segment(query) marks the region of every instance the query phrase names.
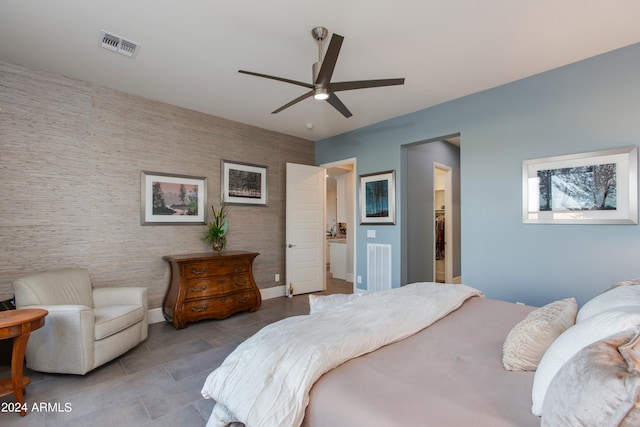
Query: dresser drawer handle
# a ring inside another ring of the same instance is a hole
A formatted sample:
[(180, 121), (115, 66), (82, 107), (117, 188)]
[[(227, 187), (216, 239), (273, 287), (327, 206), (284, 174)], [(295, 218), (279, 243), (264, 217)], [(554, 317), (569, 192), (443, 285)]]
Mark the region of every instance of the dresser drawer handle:
[(190, 288), (190, 291), (195, 293), (196, 292), (201, 292), (206, 290), (207, 288), (207, 286), (206, 285), (202, 285), (199, 289), (196, 289), (193, 287)]
[(197, 275), (204, 274), (206, 272), (206, 268), (203, 268), (199, 271), (198, 271), (193, 268), (191, 268), (191, 273)]
[(243, 279), (239, 281), (236, 280), (235, 283), (236, 286), (243, 286), (247, 283), (246, 279)]
[(246, 297), (238, 300), (237, 299), (238, 304), (243, 304), (248, 302), (250, 298)]
[(246, 264), (239, 264), (234, 266), (234, 271), (236, 272), (241, 271), (245, 271), (246, 267)]
[(191, 307), (191, 311), (194, 312), (200, 312), (204, 311), (209, 307), (206, 304), (199, 308), (193, 307)]

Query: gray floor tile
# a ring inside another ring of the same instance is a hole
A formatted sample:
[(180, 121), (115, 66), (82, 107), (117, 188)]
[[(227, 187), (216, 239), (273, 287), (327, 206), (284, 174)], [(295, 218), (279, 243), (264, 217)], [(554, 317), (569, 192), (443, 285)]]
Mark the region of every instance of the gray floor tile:
[(218, 367), (224, 360), (234, 349), (236, 345), (231, 345), (217, 347), (191, 356), (168, 362), (163, 365), (167, 372), (172, 376), (174, 380), (178, 381), (184, 378), (203, 372), (210, 372)]
[(67, 418), (52, 416), (47, 418), (47, 427), (85, 427), (89, 426), (93, 427), (136, 426), (140, 426), (148, 423), (150, 418), (142, 403), (138, 397), (133, 399), (121, 401), (114, 403), (102, 405), (95, 410), (86, 414), (71, 418)]
[(189, 341), (165, 346), (141, 355), (126, 357), (120, 359), (127, 373), (131, 374), (138, 371), (170, 361), (183, 358), (201, 352), (211, 349), (212, 345), (200, 337)]
[(186, 405), (160, 418), (155, 420), (151, 423), (144, 426), (145, 427), (174, 427), (178, 426), (201, 427), (205, 427), (208, 416), (204, 417), (200, 411), (193, 405)]

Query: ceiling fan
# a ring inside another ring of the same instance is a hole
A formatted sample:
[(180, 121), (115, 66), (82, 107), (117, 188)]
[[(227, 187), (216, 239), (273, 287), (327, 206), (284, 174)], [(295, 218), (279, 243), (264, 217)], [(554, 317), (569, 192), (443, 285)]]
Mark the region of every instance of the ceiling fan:
[(310, 32), (318, 44), (319, 60), (312, 65), (313, 84), (306, 83), (279, 77), (243, 70), (239, 70), (240, 73), (266, 78), (302, 86), (312, 90), (271, 112), (275, 114), (311, 96), (319, 100), (325, 100), (337, 110), (346, 118), (352, 117), (352, 113), (348, 109), (335, 94), (335, 92), (358, 89), (397, 85), (404, 85), (404, 78), (338, 82), (330, 82), (344, 38), (334, 33), (332, 36), (324, 58), (322, 58), (322, 43), (329, 31), (323, 27), (316, 27)]

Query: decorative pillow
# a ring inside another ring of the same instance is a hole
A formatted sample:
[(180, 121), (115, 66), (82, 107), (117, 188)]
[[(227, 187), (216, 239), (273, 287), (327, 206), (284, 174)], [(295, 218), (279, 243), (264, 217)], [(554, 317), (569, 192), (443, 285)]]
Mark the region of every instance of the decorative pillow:
[(556, 338), (575, 323), (576, 314), (578, 310), (575, 298), (568, 298), (550, 303), (531, 312), (511, 330), (507, 336), (503, 345), (503, 365), (506, 370), (515, 371), (535, 371), (546, 350)]
[(317, 296), (309, 293), (310, 314), (311, 314), (327, 310), (336, 307), (352, 300), (359, 297), (362, 293), (355, 293), (351, 294), (341, 294), (321, 295)]
[(552, 380), (563, 364), (584, 347), (618, 333), (633, 329), (640, 328), (640, 306), (630, 306), (608, 310), (590, 317), (566, 330), (549, 347), (542, 358), (535, 373), (532, 391), (532, 414), (541, 416), (543, 403), (548, 387)]
[(635, 278), (637, 279), (626, 280), (628, 281), (622, 281), (610, 286), (605, 292), (621, 286), (640, 285), (640, 278)]
[(590, 345), (580, 351), (563, 366), (551, 382), (543, 405), (541, 426), (614, 426), (623, 427), (640, 426), (640, 333), (637, 329), (624, 333), (618, 334)]
[[(576, 318), (576, 323), (579, 323), (592, 316), (610, 309), (627, 306), (640, 306), (640, 284), (629, 284), (634, 282), (629, 280), (628, 282), (621, 282), (615, 285), (607, 291), (593, 298), (581, 307)], [(627, 286), (622, 284), (627, 283)]]

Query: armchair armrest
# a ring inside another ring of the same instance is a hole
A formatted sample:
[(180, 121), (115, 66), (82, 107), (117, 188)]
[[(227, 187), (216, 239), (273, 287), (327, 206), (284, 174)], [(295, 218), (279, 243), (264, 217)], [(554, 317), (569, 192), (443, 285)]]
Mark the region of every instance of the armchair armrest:
[(148, 288), (144, 287), (105, 287), (103, 288), (94, 288), (93, 293), (94, 307), (101, 307), (117, 305), (124, 305), (139, 304), (144, 306), (145, 312), (148, 307)]
[(28, 343), (27, 352), (27, 365), (33, 369), (48, 372), (58, 372), (83, 374), (93, 367), (94, 351), (95, 316), (92, 308), (84, 305), (34, 305), (22, 308), (42, 308), (48, 310), (49, 314), (45, 318), (45, 326), (31, 333)]
[(140, 340), (145, 340), (148, 336), (148, 287), (105, 287), (103, 288), (94, 288), (93, 292), (94, 308), (118, 305), (142, 305), (144, 310), (144, 316), (140, 330)]

